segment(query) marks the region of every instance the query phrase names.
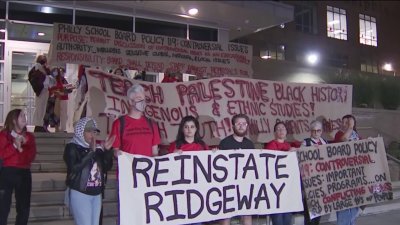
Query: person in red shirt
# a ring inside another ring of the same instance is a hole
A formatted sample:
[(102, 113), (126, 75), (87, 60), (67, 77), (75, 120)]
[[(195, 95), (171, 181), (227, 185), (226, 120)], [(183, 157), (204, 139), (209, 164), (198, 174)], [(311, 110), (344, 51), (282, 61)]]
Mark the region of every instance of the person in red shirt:
[(180, 82), (178, 75), (180, 73), (166, 73), (162, 81), (160, 82), (163, 83), (169, 83)]
[(30, 209), (30, 203), (32, 184), (32, 180), (30, 168), (32, 162), (35, 158), (36, 154), (36, 146), (34, 136), (30, 133), (26, 131), (27, 119), (26, 114), (20, 109), (14, 109), (8, 113), (5, 121), (3, 130), (0, 133), (0, 159), (3, 165), (0, 171), (0, 225), (6, 225), (11, 206), (13, 190), (15, 191), (16, 209), (16, 224), (22, 225), (26, 225), (28, 221)]
[(129, 101), (130, 109), (127, 115), (122, 116), (124, 121), (123, 134), (121, 135), (120, 131), (121, 119), (116, 119), (113, 123), (110, 137), (114, 135), (116, 136), (112, 147), (116, 150), (116, 154), (118, 154), (119, 150), (132, 154), (136, 154), (150, 157), (158, 155), (158, 146), (160, 143), (159, 131), (156, 123), (145, 117), (144, 112), (146, 106), (144, 88), (140, 84), (136, 84), (127, 90), (127, 94)]
[[(285, 151), (289, 151), (294, 149), (289, 143), (285, 141), (287, 133), (286, 125), (282, 122), (277, 122), (274, 126), (274, 131), (275, 139), (265, 144), (264, 148), (270, 150)], [(291, 225), (292, 223), (292, 214), (290, 213), (279, 213), (277, 214), (272, 214), (270, 215), (272, 222), (273, 225)]]
[(205, 143), (200, 136), (199, 131), (199, 123), (197, 119), (195, 117), (191, 116), (187, 116), (182, 119), (180, 124), (179, 127), (176, 139), (176, 141), (170, 144), (168, 151), (169, 153), (185, 151), (190, 151), (209, 150), (209, 148)]

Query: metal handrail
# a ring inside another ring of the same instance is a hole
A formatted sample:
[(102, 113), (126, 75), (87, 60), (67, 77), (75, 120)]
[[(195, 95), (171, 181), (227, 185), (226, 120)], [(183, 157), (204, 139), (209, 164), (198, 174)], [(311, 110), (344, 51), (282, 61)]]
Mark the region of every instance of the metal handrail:
[(393, 156), (388, 153), (386, 153), (387, 157), (394, 161), (395, 162), (400, 165), (400, 160)]

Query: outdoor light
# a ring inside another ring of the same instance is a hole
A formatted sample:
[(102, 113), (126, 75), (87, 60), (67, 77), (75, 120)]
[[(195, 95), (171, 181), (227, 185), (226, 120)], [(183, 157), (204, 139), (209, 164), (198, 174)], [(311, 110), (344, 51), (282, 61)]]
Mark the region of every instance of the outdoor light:
[(45, 36), (45, 33), (43, 32), (38, 32), (37, 35), (40, 36)]
[(312, 54), (307, 55), (307, 62), (312, 65), (314, 65), (318, 62), (318, 58), (319, 58), (318, 54), (314, 53), (310, 53)]
[(385, 63), (383, 67), (383, 70), (388, 71), (393, 71), (392, 64), (390, 63)]
[(196, 8), (192, 8), (188, 10), (188, 14), (192, 16), (199, 14), (198, 13), (198, 9)]
[(260, 57), (263, 59), (270, 59), (271, 57), (270, 52), (267, 50), (263, 50), (265, 51), (260, 51)]
[(7, 31), (4, 29), (0, 29), (0, 31), (1, 33), (5, 33)]
[(51, 7), (43, 6), (45, 7), (41, 7), (41, 12), (44, 13), (48, 13), (46, 14), (50, 13), (53, 13), (53, 9)]

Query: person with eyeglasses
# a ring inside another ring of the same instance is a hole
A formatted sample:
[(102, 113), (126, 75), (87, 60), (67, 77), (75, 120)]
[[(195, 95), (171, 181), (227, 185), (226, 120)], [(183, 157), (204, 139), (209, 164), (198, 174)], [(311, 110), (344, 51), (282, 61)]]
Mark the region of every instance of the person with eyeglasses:
[[(219, 150), (228, 150), (237, 149), (241, 150), (250, 149), (255, 149), (254, 143), (246, 137), (248, 130), (249, 119), (247, 115), (243, 114), (238, 114), (233, 116), (231, 121), (234, 133), (220, 141), (219, 146)], [(241, 216), (241, 221), (242, 225), (252, 225), (252, 215), (247, 215), (245, 216)], [(220, 220), (220, 225), (230, 225), (230, 218)]]
[[(310, 127), (310, 132), (311, 134), (309, 138), (304, 139), (304, 140), (301, 145), (301, 146), (306, 147), (317, 145), (321, 145), (328, 144), (328, 143), (325, 139), (321, 137), (321, 136), (323, 132), (322, 122), (316, 120), (311, 122)], [(303, 196), (304, 216), (304, 225), (319, 225), (320, 221), (320, 217), (316, 217), (312, 219), (310, 218), (309, 213), (308, 207), (305, 194), (303, 192)], [(302, 189), (304, 191), (303, 186)]]
[[(269, 142), (264, 145), (264, 148), (270, 150), (285, 151), (289, 151), (296, 150), (290, 144), (290, 143), (286, 141), (287, 130), (285, 125), (284, 122), (280, 121), (281, 122), (277, 122), (274, 126), (274, 133), (275, 139)], [(292, 223), (292, 213), (288, 212), (290, 213), (282, 213), (272, 214), (270, 215), (272, 222), (273, 225), (291, 225)]]
[(67, 203), (73, 216), (76, 225), (98, 225), (100, 220), (100, 215), (102, 203), (102, 194), (105, 188), (106, 176), (106, 172), (112, 168), (114, 151), (110, 150), (115, 138), (115, 136), (106, 139), (102, 146), (96, 144), (96, 136), (100, 131), (97, 127), (96, 123), (92, 118), (84, 117), (78, 121), (75, 127), (75, 134), (72, 140), (65, 147), (63, 158), (66, 164), (67, 168), (66, 184), (68, 188), (66, 192)]

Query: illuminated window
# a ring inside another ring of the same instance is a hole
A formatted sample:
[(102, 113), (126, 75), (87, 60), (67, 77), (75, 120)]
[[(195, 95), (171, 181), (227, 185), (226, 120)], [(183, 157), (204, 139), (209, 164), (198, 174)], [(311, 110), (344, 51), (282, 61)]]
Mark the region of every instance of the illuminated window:
[(270, 59), (281, 60), (285, 60), (285, 46), (283, 45), (278, 45), (276, 46), (269, 46), (268, 49), (260, 51), (260, 57), (263, 59)]
[(363, 58), (365, 59), (361, 59), (361, 71), (365, 72), (376, 73), (377, 75), (378, 71), (378, 64), (376, 60), (372, 58)]
[(339, 39), (342, 40), (347, 40), (347, 27), (346, 14), (346, 10), (333, 7), (329, 6), (327, 6), (327, 36), (333, 38)]
[(363, 44), (373, 46), (377, 46), (377, 34), (376, 19), (373, 17), (361, 14), (359, 16), (360, 36), (360, 43)]

